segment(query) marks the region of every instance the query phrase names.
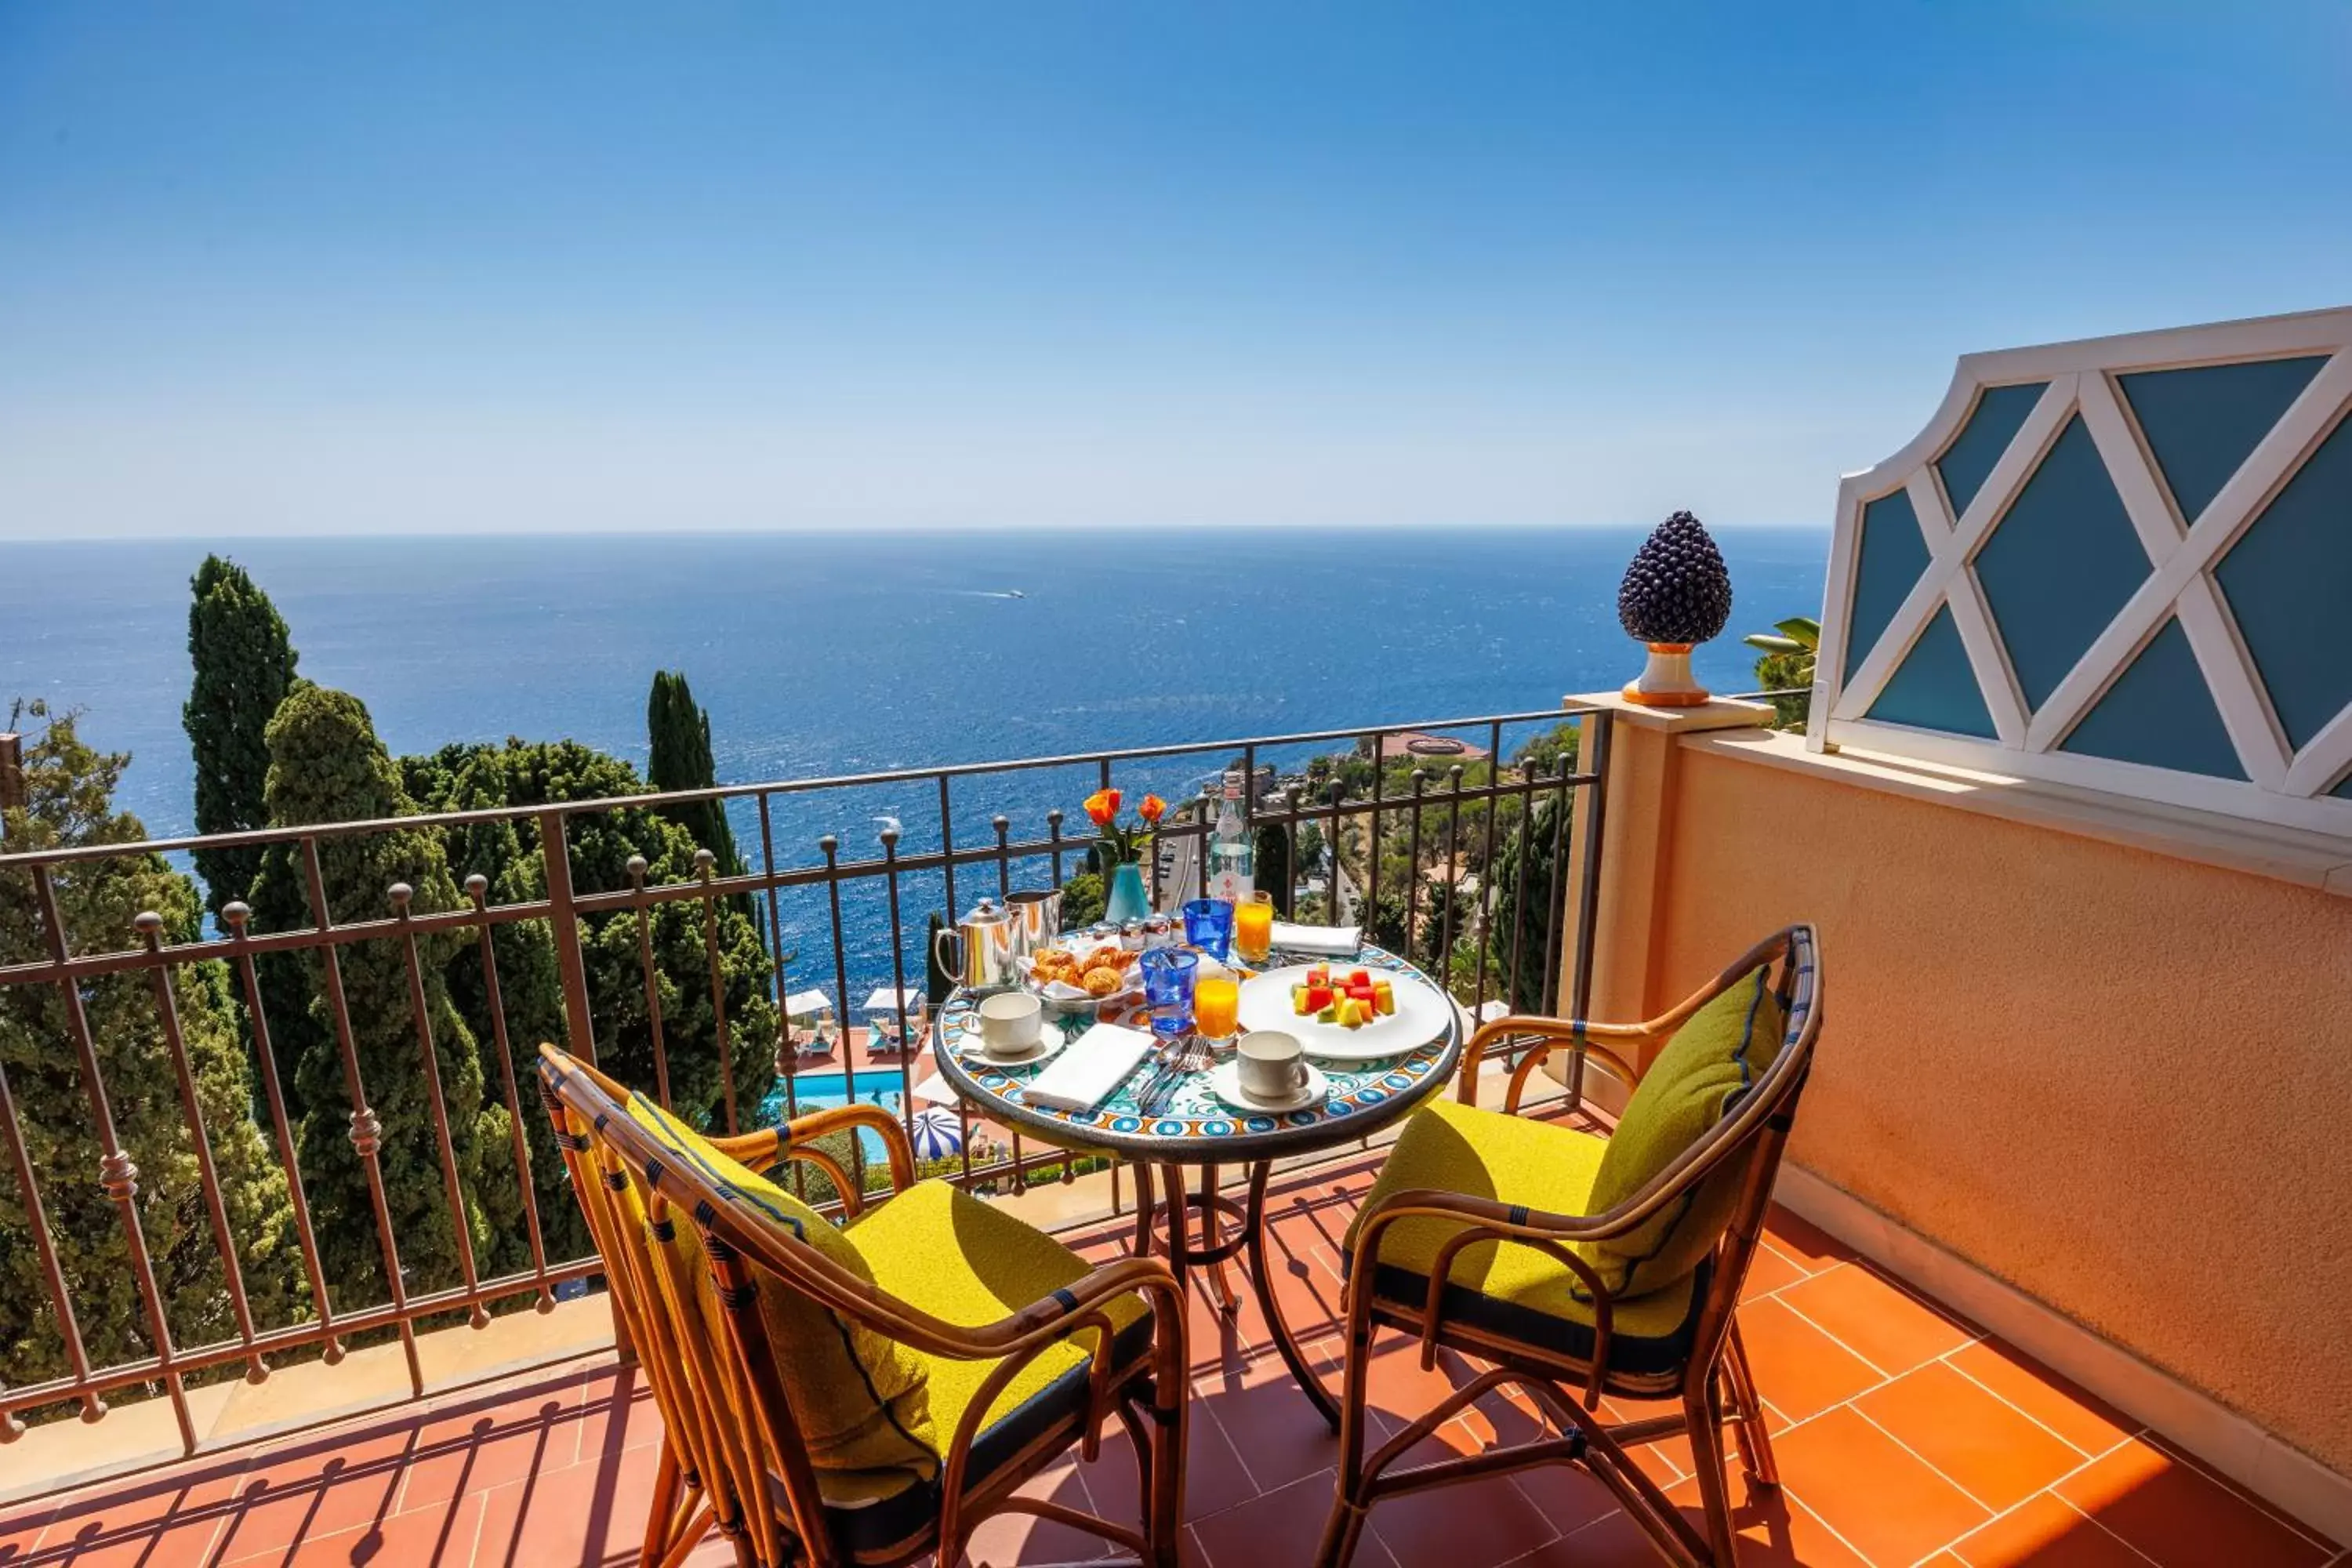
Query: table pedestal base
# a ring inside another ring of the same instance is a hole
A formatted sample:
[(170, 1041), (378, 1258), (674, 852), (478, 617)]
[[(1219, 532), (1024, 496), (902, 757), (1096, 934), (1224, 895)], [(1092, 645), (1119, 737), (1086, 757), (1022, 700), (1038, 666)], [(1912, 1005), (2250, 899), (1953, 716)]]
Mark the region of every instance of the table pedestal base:
[[(1181, 1289), (1187, 1287), (1192, 1268), (1205, 1267), (1209, 1290), (1221, 1310), (1230, 1315), (1238, 1310), (1238, 1297), (1227, 1274), (1227, 1264), (1237, 1256), (1245, 1256), (1247, 1275), (1274, 1344), (1294, 1379), (1334, 1431), (1339, 1428), (1339, 1405), (1309, 1368), (1277, 1302), (1265, 1254), (1265, 1196), (1272, 1163), (1262, 1160), (1252, 1164), (1246, 1199), (1239, 1202), (1217, 1190), (1217, 1164), (1201, 1164), (1198, 1190), (1187, 1192), (1182, 1163), (1135, 1162), (1138, 1193), (1137, 1226), (1131, 1249), (1138, 1256), (1150, 1255), (1163, 1241), (1168, 1260)], [(1155, 1193), (1155, 1175), (1165, 1191), (1165, 1237), (1154, 1234), (1161, 1205)], [(1200, 1214), (1201, 1240), (1192, 1239), (1193, 1214)], [(1234, 1227), (1230, 1234), (1221, 1234), (1228, 1221)]]

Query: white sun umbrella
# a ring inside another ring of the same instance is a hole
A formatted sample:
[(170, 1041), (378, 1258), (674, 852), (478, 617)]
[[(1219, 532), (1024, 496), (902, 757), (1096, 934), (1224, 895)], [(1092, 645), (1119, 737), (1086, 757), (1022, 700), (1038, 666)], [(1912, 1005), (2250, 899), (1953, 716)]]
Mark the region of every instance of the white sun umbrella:
[(912, 1119), (910, 1139), (913, 1152), (919, 1159), (935, 1160), (951, 1157), (961, 1152), (963, 1146), (963, 1132), (959, 1113), (947, 1108), (933, 1106), (918, 1112)]
[(793, 993), (786, 997), (786, 1012), (789, 1018), (798, 1019), (832, 1012), (833, 1005), (828, 994), (823, 990), (813, 988)]

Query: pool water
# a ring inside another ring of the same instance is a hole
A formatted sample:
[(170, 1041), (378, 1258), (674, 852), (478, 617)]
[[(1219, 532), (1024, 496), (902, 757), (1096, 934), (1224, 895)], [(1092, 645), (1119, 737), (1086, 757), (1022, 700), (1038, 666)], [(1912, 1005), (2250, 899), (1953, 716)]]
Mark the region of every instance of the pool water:
[[(801, 1114), (856, 1102), (877, 1105), (896, 1114), (901, 1107), (904, 1080), (898, 1067), (863, 1069), (853, 1075), (836, 1070), (795, 1073), (793, 1079), (793, 1103)], [(761, 1105), (762, 1125), (775, 1125), (786, 1119), (786, 1094), (782, 1079)], [(878, 1133), (861, 1129), (858, 1137), (866, 1159), (878, 1161), (887, 1157)]]

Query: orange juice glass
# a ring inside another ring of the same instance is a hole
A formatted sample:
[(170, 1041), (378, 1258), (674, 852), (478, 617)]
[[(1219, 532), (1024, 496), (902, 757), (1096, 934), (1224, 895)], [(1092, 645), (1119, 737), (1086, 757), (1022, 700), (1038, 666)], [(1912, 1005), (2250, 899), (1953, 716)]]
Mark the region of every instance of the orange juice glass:
[(1196, 983), (1193, 999), (1194, 1028), (1201, 1036), (1214, 1039), (1227, 1038), (1237, 1033), (1238, 982), (1229, 975), (1202, 976)]
[(1247, 961), (1259, 962), (1267, 957), (1271, 950), (1271, 930), (1275, 911), (1270, 894), (1257, 891), (1250, 900), (1236, 905), (1234, 917), (1234, 944), (1239, 955)]

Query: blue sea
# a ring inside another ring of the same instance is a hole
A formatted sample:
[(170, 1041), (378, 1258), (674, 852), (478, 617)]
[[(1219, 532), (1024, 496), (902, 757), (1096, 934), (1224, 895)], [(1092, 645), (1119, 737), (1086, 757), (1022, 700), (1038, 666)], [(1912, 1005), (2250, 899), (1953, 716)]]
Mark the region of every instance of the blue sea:
[[(305, 677), (359, 694), (393, 752), (423, 752), (454, 741), (572, 738), (644, 764), (646, 690), (656, 668), (684, 669), (707, 710), (721, 782), (776, 780), (1549, 709), (1565, 693), (1620, 685), (1641, 663), (1613, 616), (1617, 582), (1642, 529), (1222, 531), (1105, 535), (1046, 532), (289, 539), (0, 543), (0, 705), (19, 695), (81, 710), (88, 741), (133, 756), (119, 800), (159, 837), (192, 832), (191, 765), (179, 712), (187, 692), (187, 583), (208, 548), (232, 556), (253, 574), (289, 620)], [(1750, 655), (1736, 634), (1819, 609), (1828, 537), (1819, 530), (1740, 529), (1717, 534), (1736, 585), (1731, 631), (1695, 657), (1700, 678), (1719, 691), (1751, 688)], [(819, 835), (837, 834), (844, 860), (878, 855), (879, 816), (901, 820), (903, 854), (938, 847), (941, 833), (935, 785), (778, 796), (769, 824), (777, 865), (814, 863)], [(1058, 805), (1083, 832), (1077, 804), (1095, 782), (1091, 766), (958, 782), (950, 814), (958, 847), (992, 842), (991, 816), (1004, 813), (1014, 838), (1045, 833), (1045, 812)], [(887, 896), (878, 879), (845, 891), (850, 1005), (891, 979)], [(834, 986), (830, 921), (821, 897), (787, 897), (781, 911), (793, 984)], [(1196, 789), (1228, 753), (1119, 766), (1120, 785), (1176, 795)], [(923, 913), (948, 901), (937, 876), (903, 879), (904, 962), (919, 984)], [(733, 826), (755, 867), (763, 855), (757, 816), (744, 805)], [(955, 902), (994, 889), (962, 871)]]

